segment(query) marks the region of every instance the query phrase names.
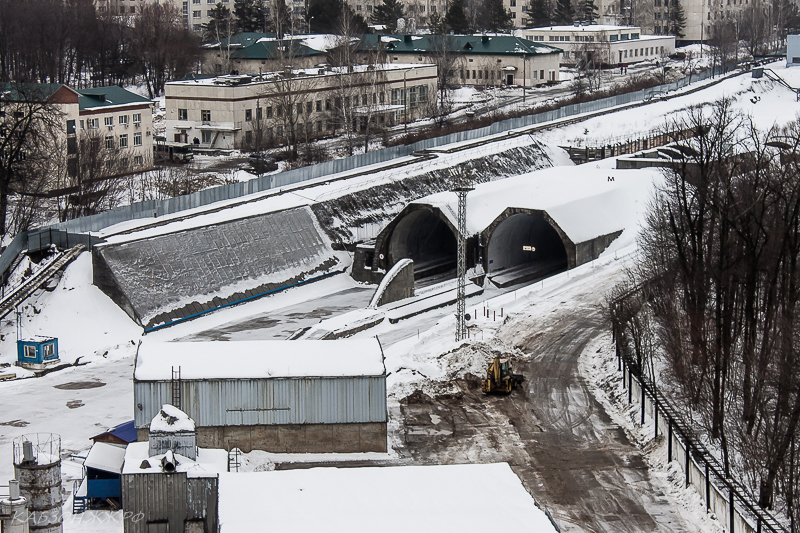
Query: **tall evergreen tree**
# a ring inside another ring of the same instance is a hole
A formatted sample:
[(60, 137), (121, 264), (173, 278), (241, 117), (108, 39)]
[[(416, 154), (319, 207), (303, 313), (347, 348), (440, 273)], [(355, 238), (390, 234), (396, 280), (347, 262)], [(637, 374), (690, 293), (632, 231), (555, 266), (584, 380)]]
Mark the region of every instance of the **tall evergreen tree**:
[(579, 20), (587, 22), (593, 22), (599, 18), (599, 10), (594, 0), (580, 0), (578, 7), (578, 16)]
[(228, 38), (235, 31), (236, 27), (231, 10), (225, 5), (220, 3), (215, 5), (210, 11), (210, 17), (209, 21), (204, 27), (204, 40), (207, 42), (217, 42)]
[(234, 0), (234, 13), (236, 20), (236, 27), (239, 32), (261, 32), (265, 31), (265, 12), (262, 0)]
[(503, 4), (503, 0), (484, 0), (484, 2), (481, 19), (482, 19), (481, 29), (484, 29), (490, 32), (496, 32), (509, 29), (513, 27), (512, 17), (510, 12), (506, 10)]
[(383, 0), (382, 4), (375, 6), (372, 18), (373, 23), (385, 25), (389, 32), (394, 32), (397, 27), (397, 19), (404, 17), (404, 12), (403, 5), (397, 0)]
[(528, 12), (528, 19), (527, 26), (530, 28), (542, 27), (549, 26), (551, 21), (550, 19), (550, 15), (546, 0), (531, 0)]
[(571, 0), (557, 0), (557, 2), (554, 19), (554, 24), (569, 25), (573, 23), (575, 15)]
[(329, 34), (333, 33), (338, 23), (342, 9), (342, 4), (341, 0), (310, 0), (308, 6), (308, 11), (306, 15), (306, 20), (309, 24), (310, 31), (313, 33), (324, 33)]
[(671, 5), (669, 11), (668, 26), (669, 30), (669, 34), (673, 35), (678, 39), (683, 38), (685, 35), (684, 31), (686, 24), (686, 18), (684, 10), (681, 4), (680, 0), (671, 0)]
[(470, 29), (469, 21), (466, 14), (465, 4), (465, 0), (453, 0), (450, 5), (445, 17), (445, 21), (450, 30), (451, 30), (456, 34), (465, 34), (470, 33)]

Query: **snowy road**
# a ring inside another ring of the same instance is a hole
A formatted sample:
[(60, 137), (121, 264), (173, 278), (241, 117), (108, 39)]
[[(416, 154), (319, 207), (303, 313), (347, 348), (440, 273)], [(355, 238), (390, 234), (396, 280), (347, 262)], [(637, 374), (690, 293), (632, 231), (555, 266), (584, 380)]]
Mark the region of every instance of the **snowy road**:
[(613, 422), (588, 389), (586, 377), (579, 374), (578, 360), (587, 345), (605, 330), (600, 307), (602, 295), (609, 282), (606, 276), (596, 275), (564, 292), (552, 294), (526, 311), (513, 316), (498, 330), (497, 337), (520, 348), (528, 357), (515, 357), (515, 371), (522, 371), (526, 378), (522, 388), (507, 397), (481, 395), (478, 378), (470, 376), (456, 382), (458, 390), (429, 395), (417, 392), (399, 403), (401, 454), (415, 463), (436, 464), (508, 461), (540, 504), (548, 508), (563, 531), (630, 532), (657, 531), (680, 532), (698, 530), (687, 513), (668, 496), (669, 486), (649, 470), (642, 453), (629, 441), (621, 427)]

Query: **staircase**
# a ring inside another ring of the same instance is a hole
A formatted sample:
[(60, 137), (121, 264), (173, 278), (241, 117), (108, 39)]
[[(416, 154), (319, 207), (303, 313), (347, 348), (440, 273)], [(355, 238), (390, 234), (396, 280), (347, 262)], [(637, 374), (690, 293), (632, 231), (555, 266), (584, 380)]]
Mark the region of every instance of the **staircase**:
[(0, 320), (11, 312), (34, 292), (46, 283), (58, 272), (64, 268), (77, 257), (85, 248), (84, 244), (80, 244), (59, 254), (56, 259), (27, 279), (9, 291), (0, 301)]
[(79, 492), (82, 484), (84, 480), (75, 480), (73, 486), (73, 505), (72, 514), (75, 515), (84, 513), (88, 509), (87, 500), (86, 496), (79, 496)]

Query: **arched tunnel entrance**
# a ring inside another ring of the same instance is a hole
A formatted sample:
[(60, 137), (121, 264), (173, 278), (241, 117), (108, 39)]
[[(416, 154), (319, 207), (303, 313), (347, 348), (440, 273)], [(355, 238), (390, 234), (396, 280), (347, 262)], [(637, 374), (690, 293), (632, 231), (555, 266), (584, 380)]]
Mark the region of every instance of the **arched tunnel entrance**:
[(449, 224), (445, 222), (438, 212), (428, 209), (418, 209), (410, 212), (399, 221), (392, 231), (388, 240), (387, 253), (388, 264), (392, 265), (404, 258), (411, 258), (414, 262), (414, 274), (415, 280), (434, 277), (441, 278), (454, 277), (457, 264), (457, 243), (455, 235)]
[(568, 269), (568, 257), (564, 242), (558, 232), (543, 216), (533, 213), (514, 213), (493, 224), (494, 230), (489, 229), (487, 249), (487, 272), (490, 279), (497, 285), (501, 287), (532, 280), (550, 275)]

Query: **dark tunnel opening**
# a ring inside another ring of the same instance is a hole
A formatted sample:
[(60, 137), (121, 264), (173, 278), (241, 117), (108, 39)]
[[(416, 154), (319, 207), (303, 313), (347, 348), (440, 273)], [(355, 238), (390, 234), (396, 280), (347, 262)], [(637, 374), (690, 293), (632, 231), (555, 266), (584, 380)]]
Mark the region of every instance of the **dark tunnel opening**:
[(556, 230), (541, 216), (525, 213), (518, 213), (508, 217), (500, 223), (489, 237), (487, 254), (488, 272), (490, 278), (496, 285), (505, 286), (541, 278), (567, 269), (568, 265), (567, 253), (564, 244)]
[(427, 209), (420, 209), (410, 213), (397, 223), (389, 239), (387, 258), (391, 266), (404, 257), (414, 260), (414, 276), (416, 280), (439, 275), (444, 278), (454, 277), (457, 261), (457, 244), (456, 237), (450, 227), (435, 213)]

